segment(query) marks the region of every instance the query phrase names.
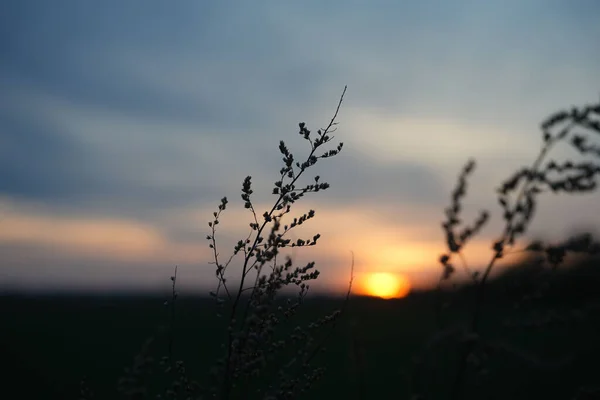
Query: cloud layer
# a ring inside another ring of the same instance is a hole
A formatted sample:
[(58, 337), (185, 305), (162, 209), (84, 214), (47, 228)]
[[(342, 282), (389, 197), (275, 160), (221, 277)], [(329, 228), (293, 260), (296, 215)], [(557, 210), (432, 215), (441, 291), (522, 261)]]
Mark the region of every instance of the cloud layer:
[[(243, 177), (253, 175), (258, 203), (267, 207), (281, 161), (276, 146), (281, 139), (301, 155), (307, 148), (295, 131), (300, 120), (314, 130), (328, 123), (344, 85), (350, 86), (340, 114), (336, 139), (345, 142), (344, 152), (319, 166), (316, 172), (333, 185), (329, 191), (316, 195), (305, 206), (318, 210), (313, 230), (326, 232), (320, 248), (308, 253), (324, 266), (322, 289), (342, 286), (350, 249), (357, 254), (360, 272), (383, 269), (403, 272), (423, 286), (437, 274), (436, 256), (444, 248), (439, 223), (458, 172), (467, 158), (476, 157), (479, 163), (467, 204), (474, 214), (482, 206), (494, 206), (493, 190), (499, 180), (534, 157), (540, 142), (539, 121), (552, 111), (598, 99), (600, 54), (596, 40), (600, 35), (600, 6), (594, 1), (469, 2), (422, 1), (322, 2), (283, 3), (270, 1), (232, 4), (185, 1), (175, 5), (157, 1), (84, 3), (75, 0), (21, 2), (6, 0), (0, 8), (0, 240), (4, 255), (0, 265), (0, 286), (21, 288), (149, 286), (140, 270), (157, 277), (177, 262), (195, 273), (194, 283), (206, 288), (214, 282), (205, 241), (207, 222), (222, 195), (237, 200)], [(560, 236), (577, 224), (597, 225), (600, 203), (595, 195), (585, 199), (544, 201), (541, 213), (533, 232)], [(242, 236), (248, 215), (240, 208), (223, 234), (227, 241)], [(488, 242), (484, 239), (474, 252), (475, 259), (482, 258)], [(493, 224), (484, 238), (494, 237)]]

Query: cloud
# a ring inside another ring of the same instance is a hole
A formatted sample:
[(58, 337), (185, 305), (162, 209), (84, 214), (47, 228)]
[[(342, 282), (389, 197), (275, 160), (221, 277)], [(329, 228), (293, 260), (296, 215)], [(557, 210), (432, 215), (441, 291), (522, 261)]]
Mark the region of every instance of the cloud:
[[(3, 194), (30, 201), (42, 201), (54, 204), (59, 207), (64, 203), (73, 208), (92, 212), (99, 207), (109, 207), (117, 215), (147, 208), (154, 212), (158, 209), (188, 205), (218, 198), (222, 189), (236, 181), (224, 169), (213, 167), (229, 152), (242, 152), (235, 140), (216, 140), (212, 133), (196, 132), (193, 126), (156, 124), (63, 102), (50, 96), (28, 94), (20, 98), (15, 96), (15, 104), (6, 106), (1, 123), (6, 133), (1, 138), (3, 156), (0, 160), (0, 190)], [(34, 110), (24, 110), (26, 104), (34, 105)]]
[(158, 258), (167, 259), (170, 255), (175, 254), (182, 260), (194, 260), (197, 252), (194, 248), (193, 252), (185, 244), (171, 243), (167, 239), (157, 227), (132, 220), (122, 220), (107, 218), (71, 217), (46, 215), (38, 213), (20, 211), (18, 206), (8, 203), (2, 203), (2, 230), (0, 234), (0, 243), (6, 245), (23, 246), (31, 246), (49, 249), (63, 254), (91, 259), (98, 258), (111, 258), (116, 262), (149, 260)]
[[(368, 2), (237, 3), (235, 7), (219, 3), (183, 2), (174, 5), (152, 0), (140, 4), (111, 1), (83, 5), (80, 1), (38, 2), (34, 8), (15, 0), (0, 5), (0, 147), (0, 196), (21, 206), (10, 222), (16, 236), (4, 243), (16, 264), (36, 247), (57, 246), (73, 267), (82, 261), (108, 268), (113, 253), (120, 253), (119, 238), (136, 236), (130, 251), (144, 258), (158, 247), (166, 263), (172, 250), (182, 251), (182, 261), (192, 263), (191, 248), (203, 239), (206, 220), (222, 195), (237, 200), (244, 176), (253, 176), (257, 204), (266, 204), (281, 161), (276, 147), (281, 138), (299, 155), (308, 151), (297, 134), (297, 123), (304, 120), (314, 132), (329, 121), (344, 84), (350, 85), (340, 113), (336, 139), (346, 143), (343, 153), (314, 169), (333, 186), (302, 204), (317, 210), (333, 242), (342, 245), (365, 232), (392, 247), (378, 231), (394, 238), (394, 227), (403, 232), (399, 240), (429, 249), (460, 168), (469, 157), (476, 157), (479, 166), (471, 182), (467, 206), (472, 211), (495, 202), (493, 188), (502, 178), (534, 157), (539, 141), (538, 122), (553, 110), (597, 99), (599, 53), (593, 50), (600, 33), (598, 5), (592, 1), (566, 5), (555, 1), (477, 3), (468, 1)], [(545, 209), (556, 218), (540, 220), (537, 230), (560, 229), (570, 221), (589, 221), (594, 199), (582, 201), (570, 217), (560, 217), (564, 206), (551, 202)], [(86, 249), (110, 250), (103, 261), (67, 253), (69, 240)], [(246, 216), (234, 214), (231, 229), (223, 232), (227, 241), (239, 236), (233, 225)], [(55, 255), (50, 263), (65, 280), (70, 279)], [(53, 226), (63, 239), (43, 236)], [(94, 279), (109, 282), (99, 270)], [(372, 252), (382, 249), (371, 241)], [(21, 271), (35, 271), (32, 264)]]

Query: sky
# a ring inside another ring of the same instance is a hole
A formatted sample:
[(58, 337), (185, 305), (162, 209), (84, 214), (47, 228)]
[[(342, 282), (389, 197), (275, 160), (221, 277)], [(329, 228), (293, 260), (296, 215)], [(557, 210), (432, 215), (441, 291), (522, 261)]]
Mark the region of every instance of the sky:
[[(460, 169), (470, 157), (478, 161), (465, 202), (467, 219), (474, 218), (482, 207), (490, 210), (493, 220), (464, 253), (473, 266), (484, 262), (502, 223), (493, 191), (505, 177), (534, 159), (541, 145), (540, 121), (552, 112), (597, 101), (600, 95), (600, 3), (594, 0), (464, 1), (157, 1), (6, 0), (0, 8), (0, 290), (36, 291), (43, 290), (168, 290), (174, 266), (178, 265), (179, 288), (204, 293), (217, 285), (206, 236), (210, 232), (207, 223), (224, 195), (231, 200), (217, 231), (223, 253), (246, 234), (250, 217), (240, 197), (241, 182), (250, 174), (255, 185), (253, 199), (258, 210), (266, 210), (276, 200), (270, 192), (282, 163), (277, 144), (283, 139), (298, 158), (309, 149), (298, 133), (298, 123), (304, 121), (313, 132), (328, 125), (345, 84), (348, 88), (339, 115), (334, 142), (345, 142), (340, 155), (319, 162), (315, 171), (332, 186), (297, 203), (295, 216), (314, 208), (317, 216), (293, 238), (321, 233), (319, 244), (290, 254), (298, 265), (314, 260), (322, 275), (312, 288), (328, 293), (345, 290), (354, 251), (356, 282), (374, 271), (404, 274), (415, 287), (430, 287), (440, 274), (437, 258), (445, 249), (441, 223)], [(600, 224), (598, 193), (584, 196), (543, 197), (529, 235), (553, 239)]]

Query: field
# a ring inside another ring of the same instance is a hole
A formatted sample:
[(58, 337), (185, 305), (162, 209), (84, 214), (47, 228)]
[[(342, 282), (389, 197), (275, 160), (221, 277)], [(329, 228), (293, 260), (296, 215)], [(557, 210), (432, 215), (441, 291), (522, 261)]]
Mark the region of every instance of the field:
[[(125, 367), (132, 365), (133, 359), (145, 340), (156, 333), (158, 326), (168, 324), (168, 309), (163, 306), (164, 298), (147, 296), (49, 296), (41, 297), (12, 295), (0, 298), (2, 318), (1, 345), (4, 366), (3, 387), (10, 393), (20, 393), (19, 398), (62, 399), (77, 398), (80, 381), (85, 375), (97, 398), (116, 398), (116, 384)], [(597, 273), (583, 273), (576, 279), (561, 277), (559, 285), (544, 300), (515, 307), (504, 289), (506, 282), (495, 282), (488, 298), (482, 336), (499, 347), (482, 362), (482, 367), (471, 366), (464, 398), (515, 399), (543, 398), (572, 399), (580, 386), (594, 386), (600, 373), (597, 360), (600, 355), (600, 312), (597, 291)], [(423, 353), (424, 345), (436, 331), (436, 293), (417, 293), (403, 299), (393, 300), (353, 297), (329, 340), (327, 350), (318, 362), (328, 370), (307, 398), (322, 399), (407, 399), (417, 390), (434, 398), (447, 398), (457, 365), (456, 340), (442, 340)], [(213, 302), (207, 298), (180, 296), (176, 309), (174, 353), (177, 359), (183, 359), (192, 375), (203, 377), (220, 353), (223, 322), (217, 317)], [(466, 320), (470, 310), (470, 292), (451, 295), (453, 302), (443, 313), (443, 326), (452, 327)], [(340, 306), (343, 299), (310, 296), (295, 323), (314, 319)], [(151, 351), (156, 359), (166, 353), (167, 337), (158, 335)], [(422, 361), (422, 368), (414, 366), (415, 356)]]

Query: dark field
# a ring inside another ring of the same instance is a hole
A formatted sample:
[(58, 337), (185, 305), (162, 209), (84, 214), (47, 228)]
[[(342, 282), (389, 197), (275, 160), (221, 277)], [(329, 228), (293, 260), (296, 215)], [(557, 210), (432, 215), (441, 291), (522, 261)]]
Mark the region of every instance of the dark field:
[[(14, 394), (6, 398), (72, 399), (78, 397), (80, 380), (85, 376), (99, 399), (118, 398), (115, 391), (117, 381), (147, 338), (157, 333), (157, 327), (168, 324), (168, 312), (162, 297), (98, 297), (64, 296), (40, 297), (6, 296), (0, 299), (2, 317), (1, 346), (3, 365), (3, 391)], [(470, 366), (464, 398), (493, 399), (572, 399), (579, 388), (600, 385), (600, 297), (598, 293), (598, 273), (585, 272), (557, 277), (542, 299), (527, 299), (515, 307), (515, 299), (522, 299), (523, 286), (507, 290), (517, 279), (513, 277), (494, 283), (487, 298), (481, 336), (496, 347), (479, 366)], [(327, 351), (317, 363), (327, 366), (326, 373), (306, 398), (319, 399), (358, 399), (364, 391), (366, 399), (408, 399), (416, 389), (431, 398), (449, 398), (449, 387), (456, 373), (457, 357), (457, 340), (453, 337), (439, 342), (423, 353), (424, 345), (437, 331), (435, 320), (436, 293), (419, 293), (400, 300), (388, 301), (366, 298), (352, 298), (329, 341)], [(177, 359), (182, 359), (193, 376), (201, 381), (220, 353), (223, 321), (216, 317), (215, 305), (211, 300), (182, 295), (177, 301), (174, 352)], [(443, 327), (451, 327), (466, 321), (471, 308), (469, 291), (451, 296), (454, 300), (443, 312)], [(317, 318), (341, 305), (342, 299), (315, 297), (306, 302), (294, 324)], [(158, 335), (150, 350), (156, 360), (167, 353), (166, 335)], [(417, 368), (412, 361), (419, 353), (424, 366)], [(150, 386), (161, 380), (152, 377)]]

